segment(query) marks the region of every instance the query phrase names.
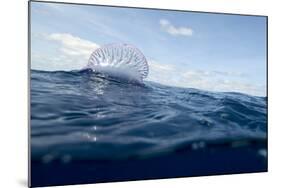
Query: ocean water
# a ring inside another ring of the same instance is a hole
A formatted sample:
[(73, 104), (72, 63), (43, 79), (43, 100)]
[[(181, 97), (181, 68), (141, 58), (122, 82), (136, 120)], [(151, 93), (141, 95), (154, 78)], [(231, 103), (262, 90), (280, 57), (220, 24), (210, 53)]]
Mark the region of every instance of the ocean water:
[[(142, 84), (121, 80), (105, 75), (93, 72), (89, 69), (81, 71), (58, 71), (52, 72), (31, 70), (31, 171), (33, 186), (100, 182), (187, 176), (263, 171), (267, 171), (267, 98), (253, 96), (237, 93), (210, 92), (189, 88), (182, 88), (167, 86), (147, 81)], [(64, 173), (64, 177), (59, 177), (59, 173)], [(171, 171), (167, 172), (166, 165)]]

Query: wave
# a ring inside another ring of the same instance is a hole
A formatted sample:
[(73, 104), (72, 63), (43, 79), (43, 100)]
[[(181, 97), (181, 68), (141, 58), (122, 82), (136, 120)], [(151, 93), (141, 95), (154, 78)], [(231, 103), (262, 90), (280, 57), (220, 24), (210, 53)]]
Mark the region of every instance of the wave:
[(47, 161), (45, 156), (49, 156), (50, 160), (61, 159), (68, 155), (73, 160), (101, 160), (108, 159), (113, 160), (134, 157), (144, 157), (178, 151), (188, 148), (194, 149), (198, 148), (206, 148), (228, 143), (232, 147), (241, 144), (265, 143), (267, 136), (267, 98), (251, 96), (239, 93), (208, 92), (196, 89), (171, 87), (147, 81), (143, 85), (125, 81), (108, 74), (94, 71), (90, 69), (86, 69), (79, 71), (56, 71), (52, 72), (31, 70), (31, 142), (33, 159)]

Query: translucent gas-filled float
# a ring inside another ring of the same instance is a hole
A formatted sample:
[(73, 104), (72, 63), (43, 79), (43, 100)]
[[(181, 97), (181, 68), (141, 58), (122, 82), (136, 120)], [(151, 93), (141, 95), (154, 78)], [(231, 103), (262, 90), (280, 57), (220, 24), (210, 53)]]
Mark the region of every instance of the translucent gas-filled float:
[(89, 68), (96, 72), (105, 74), (122, 79), (126, 79), (132, 81), (142, 82), (144, 78), (148, 76), (149, 69), (147, 61), (144, 55), (135, 47), (131, 45), (127, 44), (108, 44), (110, 45), (105, 45), (95, 50), (91, 55), (88, 62), (87, 68)]

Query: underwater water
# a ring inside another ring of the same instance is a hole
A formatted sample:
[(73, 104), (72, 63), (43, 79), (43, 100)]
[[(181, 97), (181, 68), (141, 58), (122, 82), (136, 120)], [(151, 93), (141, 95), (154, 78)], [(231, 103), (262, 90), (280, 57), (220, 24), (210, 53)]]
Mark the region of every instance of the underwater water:
[(37, 186), (131, 180), (219, 174), (230, 173), (258, 172), (267, 170), (267, 97), (258, 97), (237, 93), (209, 92), (196, 89), (173, 87), (147, 81), (143, 83), (131, 83), (124, 80), (119, 80), (87, 69), (82, 71), (58, 71), (54, 72), (31, 70), (31, 181), (33, 186)]

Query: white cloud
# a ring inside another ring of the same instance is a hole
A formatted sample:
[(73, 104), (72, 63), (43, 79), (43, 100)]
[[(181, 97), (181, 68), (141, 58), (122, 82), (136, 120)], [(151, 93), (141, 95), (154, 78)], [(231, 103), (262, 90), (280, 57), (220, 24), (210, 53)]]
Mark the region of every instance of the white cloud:
[(57, 42), (61, 45), (60, 49), (65, 55), (72, 56), (79, 56), (83, 57), (87, 59), (93, 51), (99, 47), (99, 45), (90, 41), (79, 38), (67, 33), (54, 33), (47, 36), (47, 39), (52, 40)]
[(159, 23), (160, 23), (161, 28), (168, 33), (174, 36), (182, 35), (183, 36), (192, 36), (193, 34), (193, 30), (191, 28), (187, 27), (177, 27), (175, 26), (167, 20), (165, 19), (161, 19)]
[(150, 69), (150, 73), (148, 77), (148, 80), (160, 83), (166, 85), (188, 88), (195, 88), (210, 91), (233, 92), (239, 92), (257, 96), (265, 96), (265, 85), (257, 85), (248, 83), (245, 81), (237, 81), (237, 78), (241, 78), (241, 76), (246, 77), (248, 76), (243, 73), (239, 72), (217, 71), (219, 70), (208, 71), (202, 70), (188, 69), (181, 67), (159, 63), (154, 60), (150, 60), (149, 63)]
[(174, 84), (178, 82), (176, 81), (172, 81), (177, 77), (171, 74), (172, 73), (176, 72), (176, 71), (175, 67), (171, 65), (158, 63), (158, 62), (154, 60), (150, 60), (148, 61), (149, 67), (149, 71), (148, 80), (160, 83), (167, 85), (173, 85), (177, 86)]
[(42, 53), (35, 51), (37, 47), (34, 47), (34, 51), (32, 51), (31, 59), (33, 60), (31, 65), (33, 69), (48, 70), (48, 71), (59, 70), (74, 70), (80, 69), (86, 66), (91, 53), (100, 46), (98, 44), (72, 35), (68, 33), (54, 33), (52, 34), (34, 34), (34, 37), (38, 38), (42, 41), (46, 41), (51, 44), (57, 44), (56, 50), (60, 53)]

